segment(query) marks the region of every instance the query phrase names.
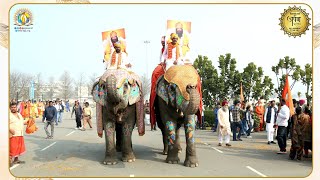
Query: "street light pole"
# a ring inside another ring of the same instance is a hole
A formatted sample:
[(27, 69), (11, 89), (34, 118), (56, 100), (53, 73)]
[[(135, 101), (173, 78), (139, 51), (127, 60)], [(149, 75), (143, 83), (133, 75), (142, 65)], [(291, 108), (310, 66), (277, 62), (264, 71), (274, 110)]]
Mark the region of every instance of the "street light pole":
[(147, 79), (149, 77), (148, 72), (148, 44), (150, 44), (150, 41), (149, 40), (145, 40), (144, 43), (145, 45), (146, 43), (146, 60), (147, 74), (146, 72)]

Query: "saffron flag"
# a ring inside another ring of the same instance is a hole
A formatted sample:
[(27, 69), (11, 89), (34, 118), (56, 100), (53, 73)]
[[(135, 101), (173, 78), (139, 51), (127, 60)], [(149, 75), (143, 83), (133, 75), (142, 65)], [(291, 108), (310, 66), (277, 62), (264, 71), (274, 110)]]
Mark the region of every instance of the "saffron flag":
[(288, 75), (286, 75), (286, 79), (284, 87), (282, 93), (282, 99), (285, 99), (286, 101), (286, 105), (289, 107), (290, 111), (290, 116), (292, 116), (295, 112), (292, 100), (292, 98), (290, 86), (288, 78)]
[(244, 102), (244, 98), (242, 86), (242, 82), (241, 81), (240, 92), (240, 99), (241, 103)]

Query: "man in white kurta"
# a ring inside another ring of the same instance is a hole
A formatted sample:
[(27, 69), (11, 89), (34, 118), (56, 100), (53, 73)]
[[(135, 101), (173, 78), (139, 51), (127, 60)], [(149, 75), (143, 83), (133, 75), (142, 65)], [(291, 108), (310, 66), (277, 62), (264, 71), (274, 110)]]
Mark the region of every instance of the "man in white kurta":
[(277, 110), (275, 106), (275, 101), (273, 100), (270, 105), (265, 109), (264, 120), (266, 124), (266, 128), (267, 134), (268, 144), (277, 144), (274, 141), (274, 134), (275, 128), (273, 127), (276, 120)]
[(230, 140), (231, 129), (230, 127), (229, 114), (228, 103), (227, 101), (223, 101), (222, 106), (223, 107), (218, 110), (218, 132), (219, 144), (217, 145), (221, 146), (223, 142), (223, 138), (224, 140), (225, 138), (226, 146), (232, 146), (229, 144)]

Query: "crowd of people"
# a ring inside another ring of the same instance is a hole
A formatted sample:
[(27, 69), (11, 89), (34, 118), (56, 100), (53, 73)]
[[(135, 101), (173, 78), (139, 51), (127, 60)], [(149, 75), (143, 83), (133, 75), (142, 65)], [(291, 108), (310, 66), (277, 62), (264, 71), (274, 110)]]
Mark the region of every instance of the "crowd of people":
[[(290, 159), (294, 159), (301, 160), (301, 157), (309, 158), (309, 151), (312, 151), (312, 114), (311, 109), (307, 103), (306, 105), (304, 100), (297, 101), (293, 98), (294, 111), (294, 115), (290, 116), (290, 112), (289, 108), (286, 104), (286, 100), (281, 99), (281, 101), (277, 106), (274, 100), (269, 101), (266, 106), (263, 106), (261, 100), (259, 100), (255, 107), (249, 104), (246, 105), (237, 100), (229, 107), (229, 103), (225, 100), (217, 105), (214, 110), (215, 124), (213, 128), (214, 132), (218, 132), (218, 137), (219, 141), (218, 146), (221, 146), (224, 139), (227, 146), (231, 146), (230, 141), (230, 137), (232, 134), (233, 141), (242, 141), (241, 136), (244, 136), (248, 138), (252, 138), (251, 134), (254, 124), (258, 123), (257, 127), (260, 126), (260, 130), (266, 129), (267, 134), (266, 141), (268, 145), (278, 143), (279, 149), (278, 154), (286, 154), (287, 140), (291, 138)], [(253, 117), (255, 113), (260, 120), (260, 123), (254, 121)], [(276, 136), (277, 143), (273, 140)], [(262, 106), (264, 110), (260, 110)]]
[[(44, 128), (46, 135), (45, 139), (54, 139), (54, 127), (59, 125), (63, 120), (63, 112), (71, 112), (71, 119), (74, 113), (75, 114), (76, 120), (76, 129), (84, 131), (86, 130), (86, 126), (88, 123), (91, 129), (92, 126), (91, 118), (93, 114), (91, 107), (89, 106), (89, 102), (84, 102), (82, 108), (79, 101), (75, 101), (71, 111), (69, 100), (64, 102), (58, 98), (54, 101), (50, 100), (46, 101), (39, 100), (39, 101), (34, 100), (20, 101), (13, 99), (10, 102), (9, 109), (10, 107), (9, 124), (9, 130), (10, 152), (10, 166), (13, 166), (15, 164), (20, 164), (25, 162), (18, 159), (18, 157), (25, 153), (24, 135), (24, 131), (28, 132), (25, 129), (25, 125), (28, 125), (31, 120), (33, 122), (37, 119), (41, 119), (44, 124)], [(32, 133), (37, 130), (37, 128), (34, 123), (35, 128), (29, 133)], [(50, 126), (52, 132), (49, 132), (48, 128)]]

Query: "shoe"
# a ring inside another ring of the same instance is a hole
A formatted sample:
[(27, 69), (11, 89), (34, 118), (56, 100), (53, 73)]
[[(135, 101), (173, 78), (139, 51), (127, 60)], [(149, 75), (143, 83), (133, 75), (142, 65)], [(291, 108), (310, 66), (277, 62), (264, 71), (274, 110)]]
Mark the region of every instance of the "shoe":
[(58, 126), (58, 123), (54, 124), (57, 126)]
[(248, 136), (246, 137), (251, 139), (252, 137), (253, 136)]
[(221, 142), (220, 144), (219, 142), (218, 146), (222, 146)]
[(25, 161), (24, 161), (16, 160), (18, 161), (14, 161), (13, 164), (25, 164)]
[(53, 139), (53, 136), (50, 136), (49, 139)]
[(73, 129), (77, 130), (80, 128), (77, 127)]
[(83, 131), (87, 130), (84, 128), (79, 129), (82, 131)]
[(225, 145), (229, 147), (232, 145), (228, 143)]
[(239, 141), (242, 141), (242, 139), (240, 138), (236, 139)]
[(270, 145), (271, 142), (269, 140), (267, 144)]
[(50, 136), (48, 136), (44, 139), (50, 139)]
[(271, 141), (272, 144), (277, 144), (273, 141)]
[(233, 139), (233, 141), (239, 141), (237, 139)]

